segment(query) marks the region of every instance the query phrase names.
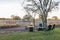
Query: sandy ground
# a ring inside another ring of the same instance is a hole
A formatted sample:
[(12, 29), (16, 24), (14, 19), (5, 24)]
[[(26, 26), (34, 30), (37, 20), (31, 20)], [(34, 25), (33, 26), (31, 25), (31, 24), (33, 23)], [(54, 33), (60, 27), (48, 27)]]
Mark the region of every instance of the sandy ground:
[(15, 28), (10, 28), (4, 29), (0, 29), (0, 33), (11, 32), (20, 32), (25, 31), (25, 27), (17, 27)]

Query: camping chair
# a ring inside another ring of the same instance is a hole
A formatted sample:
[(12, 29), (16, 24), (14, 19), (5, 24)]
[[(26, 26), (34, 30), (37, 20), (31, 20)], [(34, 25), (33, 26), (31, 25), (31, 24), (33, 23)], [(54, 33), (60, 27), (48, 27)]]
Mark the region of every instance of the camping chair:
[(44, 27), (43, 27), (41, 22), (38, 26), (38, 31), (43, 31), (44, 29)]
[(52, 28), (53, 31), (55, 28), (55, 23)]
[(51, 30), (54, 32), (55, 26), (55, 24), (53, 25)]
[(52, 25), (49, 25), (47, 29), (45, 27), (45, 31), (50, 31), (52, 29)]
[(52, 25), (49, 25), (47, 29), (46, 30), (46, 31), (50, 31), (54, 29), (55, 29), (55, 23), (52, 27)]

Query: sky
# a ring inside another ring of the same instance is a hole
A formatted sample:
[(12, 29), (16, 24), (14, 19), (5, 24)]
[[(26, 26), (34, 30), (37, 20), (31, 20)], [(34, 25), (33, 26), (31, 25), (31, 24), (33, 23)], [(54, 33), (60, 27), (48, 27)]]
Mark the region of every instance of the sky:
[[(16, 15), (21, 17), (21, 18), (26, 14), (27, 14), (24, 9), (23, 10), (22, 4), (24, 0), (0, 0), (0, 18), (4, 18), (2, 17), (6, 18), (10, 18), (12, 14), (13, 15)], [(51, 18), (52, 16), (56, 16), (60, 17), (60, 6), (59, 4), (59, 9), (57, 9), (49, 13), (48, 18)], [(60, 0), (56, 0), (54, 1), (58, 1)]]

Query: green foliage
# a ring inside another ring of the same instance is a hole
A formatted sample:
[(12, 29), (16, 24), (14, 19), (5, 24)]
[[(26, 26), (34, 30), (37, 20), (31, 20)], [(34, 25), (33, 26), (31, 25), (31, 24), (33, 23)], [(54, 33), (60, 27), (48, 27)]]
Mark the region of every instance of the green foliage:
[(53, 16), (52, 19), (57, 20), (58, 20), (58, 17), (57, 16)]
[(0, 18), (0, 20), (6, 20), (6, 18)]
[(11, 18), (14, 20), (21, 20), (21, 18), (19, 16), (11, 15)]

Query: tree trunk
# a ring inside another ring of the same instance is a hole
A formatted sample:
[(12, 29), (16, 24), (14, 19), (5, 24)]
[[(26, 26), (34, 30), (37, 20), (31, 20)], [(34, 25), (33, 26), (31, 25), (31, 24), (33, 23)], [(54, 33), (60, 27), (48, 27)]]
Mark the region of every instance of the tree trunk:
[(35, 28), (35, 19), (33, 19), (33, 24)]
[(47, 17), (43, 16), (42, 19), (42, 23), (44, 28), (48, 27), (47, 26)]

